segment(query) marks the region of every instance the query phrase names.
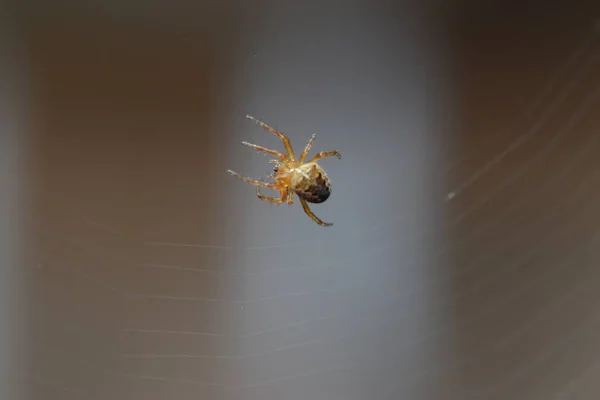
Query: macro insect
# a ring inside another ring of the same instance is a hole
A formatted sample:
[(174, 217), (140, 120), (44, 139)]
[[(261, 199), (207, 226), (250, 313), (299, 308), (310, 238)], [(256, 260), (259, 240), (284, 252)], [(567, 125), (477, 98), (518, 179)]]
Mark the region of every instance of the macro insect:
[[(282, 141), (286, 150), (286, 154), (257, 145), (246, 142), (240, 144), (275, 157), (270, 163), (275, 164), (273, 171), (269, 176), (274, 182), (271, 183), (245, 177), (231, 170), (226, 172), (256, 187), (257, 198), (272, 203), (279, 204), (286, 203), (292, 205), (294, 201), (293, 192), (297, 195), (305, 213), (319, 225), (328, 227), (334, 224), (324, 222), (313, 213), (307, 203), (317, 204), (325, 202), (331, 195), (331, 183), (326, 173), (316, 162), (323, 158), (333, 156), (341, 160), (341, 154), (337, 151), (321, 151), (305, 162), (307, 156), (315, 140), (315, 134), (312, 135), (298, 159), (295, 154), (289, 139), (284, 133), (280, 132), (251, 116), (247, 115), (246, 117), (260, 126), (279, 137)], [(261, 193), (260, 187), (279, 191), (279, 198), (266, 196)]]

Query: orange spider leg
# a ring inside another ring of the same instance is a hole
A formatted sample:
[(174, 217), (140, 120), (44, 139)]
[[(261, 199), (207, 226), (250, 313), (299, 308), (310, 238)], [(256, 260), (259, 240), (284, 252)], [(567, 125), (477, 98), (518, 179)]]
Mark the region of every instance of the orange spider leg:
[(250, 184), (261, 187), (277, 190), (279, 189), (277, 185), (245, 177), (231, 170), (227, 170), (228, 173)]
[(316, 134), (313, 134), (309, 140), (307, 144), (300, 157), (299, 162), (301, 164), (303, 164), (306, 157), (312, 146), (315, 139)]
[(317, 161), (325, 157), (334, 156), (335, 156), (339, 159), (341, 159), (341, 154), (337, 151), (328, 151), (326, 152), (321, 152), (312, 157), (308, 162), (309, 163)]
[(263, 122), (258, 120), (248, 114), (246, 117), (265, 129), (269, 131), (279, 137), (283, 142), (290, 159), (293, 161), (296, 161), (296, 157), (289, 139), (285, 134), (276, 130)]
[(267, 201), (271, 203), (277, 204), (281, 204), (285, 202), (286, 202), (288, 193), (286, 189), (280, 189), (280, 198), (276, 198), (262, 195), (260, 192), (260, 187), (256, 187), (257, 197), (261, 200)]
[(282, 160), (287, 160), (287, 156), (277, 151), (273, 150), (257, 145), (249, 143), (244, 141), (245, 142), (241, 142), (241, 144), (250, 148), (257, 150), (257, 151), (266, 153), (279, 158)]
[(300, 202), (306, 214), (311, 218), (317, 223), (322, 226), (329, 227), (333, 225), (333, 223), (328, 223), (324, 222), (315, 215), (310, 209), (307, 203), (303, 198), (299, 197)]

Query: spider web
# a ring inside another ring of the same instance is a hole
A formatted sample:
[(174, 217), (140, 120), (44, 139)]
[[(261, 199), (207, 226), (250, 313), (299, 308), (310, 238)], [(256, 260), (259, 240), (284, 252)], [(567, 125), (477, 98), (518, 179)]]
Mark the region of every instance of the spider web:
[[(494, 43), (502, 57), (521, 57), (515, 65), (542, 73), (493, 73), (519, 82), (491, 82), (489, 77), (469, 76), (469, 80), (486, 82), (499, 98), (515, 98), (514, 87), (519, 85), (530, 99), (503, 114), (496, 110), (507, 103), (488, 99), (494, 112), (486, 114), (485, 103), (472, 115), (452, 103), (462, 77), (443, 60), (448, 57), (423, 25), (395, 9), (377, 17), (352, 2), (341, 19), (338, 10), (301, 5), (255, 14), (263, 29), (235, 47), (236, 80), (214, 89), (214, 73), (223, 83), (231, 72), (214, 72), (212, 46), (189, 41), (186, 31), (174, 35), (165, 49), (164, 31), (137, 33), (161, 52), (133, 54), (120, 31), (91, 47), (66, 28), (50, 39), (42, 28), (34, 48), (44, 71), (37, 84), (54, 102), (38, 109), (50, 133), (43, 140), (40, 253), (32, 285), (31, 353), (36, 355), (25, 378), (33, 399), (365, 399), (591, 398), (597, 388), (598, 352), (592, 345), (599, 330), (596, 271), (598, 178), (596, 157), (600, 144), (594, 112), (600, 103), (600, 37), (588, 18), (579, 20), (580, 29), (553, 35), (552, 50), (534, 47), (545, 40), (534, 37), (521, 53), (506, 48), (503, 36)], [(237, 145), (241, 140), (281, 149), (278, 139), (243, 119), (246, 112), (289, 134), (297, 150), (316, 131), (314, 151), (338, 149), (344, 158), (322, 161), (335, 186), (330, 201), (312, 210), (335, 227), (327, 229), (316, 226), (298, 207), (272, 206), (254, 199), (253, 189), (226, 175), (227, 167), (251, 176), (265, 176), (269, 159)], [(463, 124), (477, 133), (463, 140), (446, 140)], [(490, 118), (474, 129), (466, 124), (483, 116)], [(216, 112), (205, 105), (207, 97), (220, 106)], [(176, 59), (177, 73), (165, 72)]]

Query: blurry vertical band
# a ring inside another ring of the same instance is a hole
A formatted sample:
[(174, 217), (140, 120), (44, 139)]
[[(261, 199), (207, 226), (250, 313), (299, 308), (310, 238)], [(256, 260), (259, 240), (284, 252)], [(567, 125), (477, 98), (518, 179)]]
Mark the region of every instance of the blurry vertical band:
[(25, 80), (23, 76), (24, 66), (23, 54), (19, 42), (22, 36), (17, 31), (15, 22), (4, 1), (1, 13), (3, 21), (0, 25), (0, 80), (3, 84), (0, 93), (0, 180), (0, 231), (0, 399), (17, 399), (25, 397), (19, 386), (19, 372), (22, 360), (19, 350), (23, 346), (16, 340), (21, 337), (19, 330), (21, 318), (18, 312), (19, 298), (21, 283), (21, 271), (18, 267), (22, 248), (22, 196), (21, 188), (23, 180), (21, 175), (24, 171), (22, 163), (22, 146), (24, 142), (23, 121), (24, 123)]

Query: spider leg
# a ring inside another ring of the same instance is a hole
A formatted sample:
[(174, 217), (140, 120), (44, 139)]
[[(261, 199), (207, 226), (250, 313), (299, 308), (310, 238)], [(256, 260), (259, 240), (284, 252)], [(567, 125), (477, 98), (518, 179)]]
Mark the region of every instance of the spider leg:
[(256, 186), (263, 187), (276, 190), (278, 189), (276, 185), (275, 184), (271, 184), (263, 181), (253, 179), (245, 177), (231, 170), (227, 170), (227, 172), (233, 176), (238, 178), (248, 183)]
[(248, 114), (246, 117), (265, 129), (269, 131), (279, 137), (283, 142), (289, 157), (292, 161), (296, 161), (296, 157), (289, 139), (285, 134), (276, 130), (263, 122), (258, 120)]
[(241, 144), (250, 148), (257, 150), (257, 151), (266, 153), (273, 156), (282, 159), (280, 160), (285, 160), (289, 157), (277, 151), (273, 150), (257, 145), (249, 143), (244, 141), (245, 142), (241, 142)]
[(320, 225), (325, 227), (329, 227), (333, 225), (333, 223), (328, 223), (324, 222), (315, 215), (310, 209), (307, 203), (303, 198), (299, 198), (302, 206), (306, 214), (317, 223)]
[(329, 151), (325, 152), (321, 152), (312, 157), (308, 162), (314, 162), (319, 160), (325, 157), (335, 156), (339, 159), (341, 159), (341, 154), (337, 151)]
[(312, 146), (316, 136), (314, 133), (309, 140), (306, 146), (301, 155), (299, 160), (300, 164), (304, 163), (304, 161), (306, 157)]
[(290, 187), (288, 187), (286, 188), (288, 199), (287, 201), (288, 205), (293, 205), (294, 202), (294, 198), (293, 193)]
[(276, 198), (262, 195), (259, 187), (256, 188), (257, 196), (260, 200), (262, 200), (267, 201), (271, 203), (277, 204), (281, 204), (287, 201), (287, 190), (285, 189), (280, 189), (280, 198)]

